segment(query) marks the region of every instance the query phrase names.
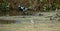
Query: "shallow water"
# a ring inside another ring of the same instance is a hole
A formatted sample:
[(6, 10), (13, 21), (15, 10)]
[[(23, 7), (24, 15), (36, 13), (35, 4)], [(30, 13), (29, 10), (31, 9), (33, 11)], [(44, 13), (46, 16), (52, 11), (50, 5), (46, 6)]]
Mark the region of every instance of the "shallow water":
[(0, 31), (60, 31), (60, 22), (56, 22), (48, 21), (33, 21), (36, 23), (32, 24), (32, 23), (28, 21), (29, 22), (23, 21), (21, 22), (23, 23), (17, 23), (19, 22), (12, 24), (0, 24)]
[[(9, 22), (10, 24), (0, 24), (0, 31), (60, 31), (60, 21), (57, 20), (60, 19), (60, 18), (58, 18), (55, 20), (50, 20), (50, 18), (45, 18), (46, 15), (47, 16), (51, 15), (51, 11), (49, 14), (48, 12), (44, 14), (44, 16), (29, 16), (27, 17), (26, 15), (26, 18), (20, 18), (20, 16), (14, 17), (16, 16), (13, 16), (9, 17), (11, 16), (7, 17), (2, 17), (4, 16), (0, 17), (0, 19), (8, 20), (7, 21), (10, 20), (15, 21), (13, 22), (9, 21), (11, 22)], [(35, 21), (33, 22), (35, 23), (31, 23), (31, 20)], [(55, 15), (53, 12), (52, 15)], [(48, 13), (48, 14), (47, 15), (47, 13)], [(3, 22), (3, 21), (2, 20), (2, 22)], [(6, 23), (6, 20), (5, 22)], [(12, 23), (13, 24), (11, 24), (11, 23)]]

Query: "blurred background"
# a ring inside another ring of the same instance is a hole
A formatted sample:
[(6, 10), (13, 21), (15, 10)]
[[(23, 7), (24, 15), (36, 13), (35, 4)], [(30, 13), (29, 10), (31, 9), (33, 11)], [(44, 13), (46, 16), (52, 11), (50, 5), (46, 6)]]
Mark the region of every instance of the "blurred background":
[[(37, 13), (35, 12), (46, 12), (55, 11), (57, 11), (55, 10), (60, 11), (59, 8), (60, 10), (60, 0), (0, 0), (0, 16), (13, 16), (26, 15), (33, 15)], [(28, 10), (27, 11), (23, 13), (20, 11), (19, 12), (18, 5), (24, 6), (25, 7), (30, 9)]]
[[(0, 31), (60, 31), (60, 0), (0, 0)], [(26, 15), (27, 15), (27, 16), (26, 17)]]

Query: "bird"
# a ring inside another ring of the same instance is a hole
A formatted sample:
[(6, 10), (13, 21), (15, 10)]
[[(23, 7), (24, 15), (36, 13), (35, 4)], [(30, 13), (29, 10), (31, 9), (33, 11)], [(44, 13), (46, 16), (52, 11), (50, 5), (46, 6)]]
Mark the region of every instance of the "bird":
[(19, 11), (24, 12), (25, 12), (29, 9), (25, 7), (19, 5), (18, 7)]

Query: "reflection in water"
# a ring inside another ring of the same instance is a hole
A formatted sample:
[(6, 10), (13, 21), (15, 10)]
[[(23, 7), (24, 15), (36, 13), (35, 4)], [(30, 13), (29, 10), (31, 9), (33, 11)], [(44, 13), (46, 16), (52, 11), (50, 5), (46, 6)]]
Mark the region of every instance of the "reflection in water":
[(15, 24), (20, 23), (22, 22), (19, 20), (15, 20)]
[(20, 21), (16, 20), (6, 20), (0, 19), (0, 24), (9, 24), (20, 23)]

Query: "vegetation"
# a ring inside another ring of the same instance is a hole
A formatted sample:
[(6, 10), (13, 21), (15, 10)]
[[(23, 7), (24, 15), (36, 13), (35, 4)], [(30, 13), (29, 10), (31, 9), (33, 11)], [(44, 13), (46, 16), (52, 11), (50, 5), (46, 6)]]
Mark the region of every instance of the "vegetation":
[[(11, 3), (10, 6), (10, 11), (15, 12), (15, 13), (11, 13), (14, 14), (15, 14), (17, 13), (15, 11), (19, 12), (18, 11), (17, 7), (19, 3), (20, 5), (31, 9), (34, 10), (33, 12), (37, 11), (35, 12), (40, 12), (38, 11), (42, 12), (53, 11), (57, 10), (55, 9), (60, 9), (60, 1), (59, 3), (60, 0), (13, 0), (11, 1), (7, 0), (3, 0), (1, 4), (0, 3), (0, 8), (1, 8), (5, 9), (7, 4), (10, 3)], [(11, 8), (12, 8), (12, 9), (11, 10)], [(15, 9), (14, 10), (14, 8), (15, 8)], [(13, 10), (14, 11), (12, 11), (12, 10)], [(8, 11), (7, 10), (7, 12), (8, 12)]]

